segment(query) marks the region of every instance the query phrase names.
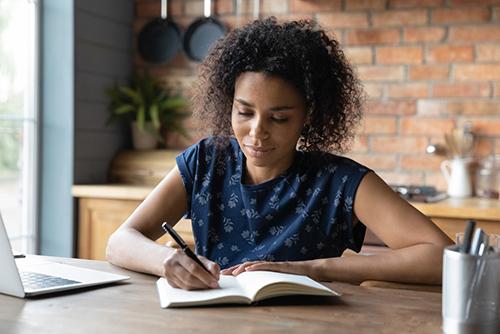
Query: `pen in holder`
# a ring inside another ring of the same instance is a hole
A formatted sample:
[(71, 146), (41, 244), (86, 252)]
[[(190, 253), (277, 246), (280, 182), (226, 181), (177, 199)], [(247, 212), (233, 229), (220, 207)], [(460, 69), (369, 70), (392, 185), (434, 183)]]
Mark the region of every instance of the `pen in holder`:
[(461, 252), (459, 246), (450, 246), (445, 249), (443, 257), (443, 286), (442, 305), (443, 329), (445, 333), (472, 333), (476, 334), (487, 333), (500, 333), (500, 253), (488, 247), (487, 243), (482, 245), (477, 255)]

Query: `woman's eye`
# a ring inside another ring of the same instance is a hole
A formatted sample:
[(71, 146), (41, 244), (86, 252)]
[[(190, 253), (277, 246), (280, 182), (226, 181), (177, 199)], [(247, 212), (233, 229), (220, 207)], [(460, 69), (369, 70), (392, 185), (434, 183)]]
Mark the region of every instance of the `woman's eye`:
[(237, 110), (238, 114), (239, 115), (247, 117), (251, 116), (252, 114), (251, 112), (243, 110)]
[(272, 120), (278, 123), (282, 123), (287, 121), (287, 119), (285, 118), (272, 118)]

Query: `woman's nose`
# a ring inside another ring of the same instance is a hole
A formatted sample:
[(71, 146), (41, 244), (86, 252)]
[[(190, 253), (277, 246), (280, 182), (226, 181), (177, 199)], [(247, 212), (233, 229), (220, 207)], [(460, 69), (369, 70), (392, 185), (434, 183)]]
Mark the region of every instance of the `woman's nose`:
[(250, 134), (250, 136), (257, 138), (266, 139), (269, 135), (269, 131), (268, 133), (267, 127), (264, 123), (264, 121), (260, 118), (255, 118), (251, 125)]

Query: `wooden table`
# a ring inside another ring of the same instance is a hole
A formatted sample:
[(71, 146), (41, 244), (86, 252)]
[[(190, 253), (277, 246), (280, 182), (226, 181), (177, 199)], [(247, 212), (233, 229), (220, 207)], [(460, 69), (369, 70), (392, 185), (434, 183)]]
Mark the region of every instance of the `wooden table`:
[(342, 297), (322, 298), (294, 297), (265, 302), (252, 306), (229, 306), (176, 309), (161, 309), (155, 287), (156, 277), (130, 272), (101, 261), (55, 258), (43, 257), (54, 261), (129, 275), (131, 279), (125, 283), (55, 294), (50, 297), (41, 297), (30, 299), (20, 299), (0, 294), (0, 333), (66, 333), (218, 333), (337, 333), (441, 333), (441, 293), (363, 287), (337, 282), (324, 284), (341, 293)]

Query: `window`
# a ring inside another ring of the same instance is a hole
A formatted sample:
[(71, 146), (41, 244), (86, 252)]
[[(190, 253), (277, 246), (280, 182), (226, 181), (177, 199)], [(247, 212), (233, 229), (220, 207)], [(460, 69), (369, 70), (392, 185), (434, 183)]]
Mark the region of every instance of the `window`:
[(36, 224), (37, 208), (36, 203), (37, 195), (37, 180), (38, 104), (37, 98), (38, 84), (38, 24), (39, 2), (35, 0), (0, 0), (0, 210), (13, 248), (23, 252), (36, 252)]

